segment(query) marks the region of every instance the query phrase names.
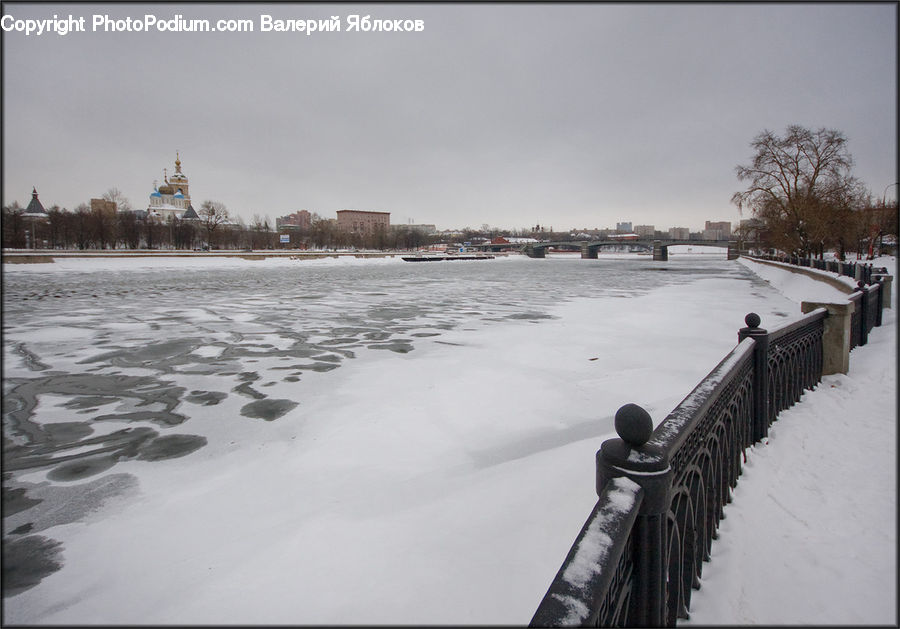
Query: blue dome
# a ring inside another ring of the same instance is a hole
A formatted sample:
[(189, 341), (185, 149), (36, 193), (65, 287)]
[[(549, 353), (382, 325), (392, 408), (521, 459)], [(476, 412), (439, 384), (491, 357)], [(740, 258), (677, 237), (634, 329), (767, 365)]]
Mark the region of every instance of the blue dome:
[(174, 195), (174, 199), (175, 198), (183, 199), (184, 197), (180, 190)]
[(154, 190), (151, 194), (150, 196), (153, 197), (161, 197), (161, 194), (157, 191), (159, 190)]

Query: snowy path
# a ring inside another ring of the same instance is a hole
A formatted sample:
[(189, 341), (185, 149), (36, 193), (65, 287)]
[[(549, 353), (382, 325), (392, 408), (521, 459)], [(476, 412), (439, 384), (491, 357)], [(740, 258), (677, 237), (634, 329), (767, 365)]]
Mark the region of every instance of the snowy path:
[(896, 292), (893, 309), (884, 311), (883, 325), (872, 332), (868, 344), (851, 352), (849, 375), (827, 375), (815, 391), (806, 392), (798, 404), (782, 413), (770, 431), (768, 443), (752, 447), (731, 504), (727, 505), (717, 540), (713, 544), (710, 563), (705, 564), (700, 588), (692, 597), (691, 619), (681, 625), (770, 624), (876, 624), (897, 625), (897, 482)]

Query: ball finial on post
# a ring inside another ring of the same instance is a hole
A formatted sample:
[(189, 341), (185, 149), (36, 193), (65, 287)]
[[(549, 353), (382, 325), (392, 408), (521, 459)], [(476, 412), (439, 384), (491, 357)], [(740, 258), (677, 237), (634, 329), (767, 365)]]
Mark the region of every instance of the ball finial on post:
[(614, 421), (615, 429), (620, 438), (630, 446), (636, 448), (643, 446), (650, 438), (653, 428), (652, 420), (648, 412), (637, 404), (630, 403), (623, 406), (616, 412)]
[(746, 315), (745, 320), (746, 325), (750, 328), (758, 328), (761, 322), (761, 318), (757, 313), (751, 312)]

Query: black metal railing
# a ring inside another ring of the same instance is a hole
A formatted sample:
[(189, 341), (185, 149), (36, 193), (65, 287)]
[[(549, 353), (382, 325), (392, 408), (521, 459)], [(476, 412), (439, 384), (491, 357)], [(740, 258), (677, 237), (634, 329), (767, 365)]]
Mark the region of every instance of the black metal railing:
[(531, 626), (674, 626), (678, 618), (688, 618), (692, 590), (698, 588), (704, 562), (709, 560), (712, 541), (740, 474), (745, 449), (766, 436), (778, 413), (798, 401), (804, 390), (812, 388), (821, 380), (823, 361), (823, 332), (828, 310), (821, 307), (788, 324), (770, 332), (759, 327), (760, 318), (752, 312), (745, 319), (747, 326), (738, 332), (738, 344), (655, 429), (648, 413), (635, 404), (626, 404), (615, 415), (615, 428), (620, 437), (603, 442), (597, 454), (597, 502), (532, 619)]
[(872, 284), (874, 275), (878, 273), (887, 273), (883, 267), (875, 267), (870, 263), (861, 263), (850, 261), (828, 260), (802, 257), (794, 255), (757, 254), (744, 256), (753, 259), (774, 261), (836, 273), (861, 281), (866, 284)]
[(854, 309), (851, 315), (850, 346), (851, 350), (859, 346), (867, 344), (869, 335), (873, 328), (881, 325), (882, 311), (885, 306), (883, 296), (882, 283), (880, 279), (867, 287), (860, 281), (855, 291), (848, 297), (848, 301), (854, 304)]
[(805, 266), (839, 274), (853, 278), (858, 278), (857, 287), (846, 297), (854, 306), (851, 316), (850, 339), (850, 350), (867, 343), (868, 335), (874, 327), (881, 325), (883, 309), (888, 306), (884, 299), (884, 279), (888, 278), (886, 269), (882, 267), (874, 267), (870, 264), (860, 264), (828, 260), (801, 258), (796, 256), (751, 255), (747, 258), (773, 261), (800, 266)]

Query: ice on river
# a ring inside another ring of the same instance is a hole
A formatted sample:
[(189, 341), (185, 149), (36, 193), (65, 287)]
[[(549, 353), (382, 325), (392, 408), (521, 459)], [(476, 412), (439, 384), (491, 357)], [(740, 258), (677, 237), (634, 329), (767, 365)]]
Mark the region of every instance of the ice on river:
[(612, 417), (625, 402), (640, 403), (659, 422), (733, 346), (748, 311), (757, 312), (770, 329), (800, 316), (799, 306), (736, 261), (685, 255), (660, 263), (641, 256), (532, 259), (515, 256), (487, 261), (416, 265), (393, 259), (342, 260), (76, 260), (4, 267), (4, 564), (20, 567), (16, 587), (5, 592), (6, 623), (527, 624), (594, 502), (594, 452), (613, 434)]

